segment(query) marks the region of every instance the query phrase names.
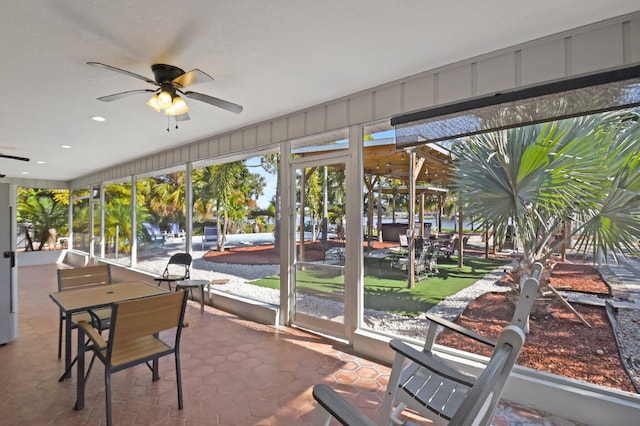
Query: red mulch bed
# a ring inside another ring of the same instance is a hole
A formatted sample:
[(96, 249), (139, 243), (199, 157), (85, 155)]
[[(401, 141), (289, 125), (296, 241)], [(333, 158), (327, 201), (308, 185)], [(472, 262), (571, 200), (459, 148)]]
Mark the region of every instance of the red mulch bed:
[[(574, 308), (591, 324), (592, 328), (585, 326), (567, 309), (558, 301), (551, 299), (548, 313), (531, 319), (530, 331), (518, 360), (519, 364), (542, 371), (625, 391), (636, 393), (633, 383), (623, 367), (611, 325), (604, 308), (573, 303)], [(473, 301), (456, 322), (481, 334), (496, 339), (503, 327), (508, 325), (513, 313), (505, 294), (499, 293), (489, 293)], [(591, 265), (564, 262), (556, 265), (550, 280), (553, 287), (567, 287), (574, 291), (602, 294), (609, 294), (609, 289), (599, 274)], [(490, 356), (490, 350), (474, 342), (464, 340), (456, 334), (449, 332), (443, 332), (436, 341), (440, 344)]]
[[(250, 246), (226, 249), (222, 252), (214, 251), (210, 251), (205, 254), (204, 258), (209, 261), (222, 263), (241, 264), (280, 264), (280, 259), (279, 254), (275, 252), (274, 245), (264, 245), (260, 246)], [(321, 242), (307, 242), (305, 245), (304, 257), (305, 261), (319, 261), (324, 259), (325, 248), (324, 250)], [(376, 241), (372, 243), (374, 249), (398, 246), (397, 243), (381, 243)], [(330, 240), (328, 244), (332, 247), (344, 246), (344, 242), (339, 242)]]
[[(280, 254), (275, 251), (274, 245), (262, 245), (260, 246), (250, 246), (234, 248), (228, 248), (221, 252), (215, 251), (209, 251), (204, 255), (204, 259), (212, 262), (236, 264), (252, 264), (256, 265), (273, 264), (280, 264)], [(316, 261), (323, 260), (324, 254), (320, 242), (305, 243), (305, 260), (310, 261)]]

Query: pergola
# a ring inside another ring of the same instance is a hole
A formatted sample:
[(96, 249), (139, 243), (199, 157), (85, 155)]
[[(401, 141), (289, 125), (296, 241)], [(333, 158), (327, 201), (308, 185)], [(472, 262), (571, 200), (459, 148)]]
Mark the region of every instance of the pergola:
[(378, 140), (365, 141), (363, 156), (363, 163), (365, 175), (377, 177), (382, 176), (398, 179), (410, 183), (411, 174), (410, 167), (411, 153), (415, 153), (417, 163), (414, 167), (414, 182), (429, 186), (445, 188), (451, 182), (450, 165), (452, 157), (449, 151), (435, 144), (424, 145), (407, 150), (397, 149), (393, 139), (382, 139)]
[[(438, 220), (438, 228), (441, 228), (441, 221), (442, 201), (448, 190), (451, 178), (451, 166), (452, 156), (450, 152), (436, 144), (430, 144), (412, 148), (408, 150), (399, 150), (392, 139), (380, 139), (382, 140), (365, 141), (363, 156), (364, 178), (368, 191), (369, 203), (368, 213), (369, 225), (368, 233), (371, 237), (373, 226), (373, 200), (374, 194), (383, 194), (396, 193), (409, 195), (409, 207), (408, 218), (415, 217), (415, 200), (420, 196), (420, 223), (424, 224), (424, 202), (427, 195), (439, 197)], [(385, 177), (400, 180), (404, 184), (394, 188), (384, 185), (381, 178)], [(378, 234), (381, 239), (381, 218), (380, 203), (378, 203)], [(424, 227), (421, 226), (417, 235), (424, 236)], [(414, 232), (414, 225), (410, 219), (409, 228)]]
[[(424, 228), (425, 210), (425, 195), (435, 195), (439, 197), (438, 218), (438, 229), (441, 229), (442, 204), (451, 180), (451, 166), (452, 156), (449, 151), (436, 144), (427, 144), (410, 148), (406, 150), (397, 150), (395, 143), (365, 143), (364, 150), (364, 164), (365, 184), (368, 189), (368, 224), (369, 246), (372, 246), (373, 216), (373, 196), (376, 191), (380, 195), (387, 191), (398, 191), (405, 192), (409, 194), (408, 211), (408, 226), (409, 240), (408, 261), (409, 265), (413, 265), (415, 260), (415, 253), (413, 249), (414, 236), (426, 237)], [(405, 186), (397, 189), (385, 188), (381, 183), (381, 177), (387, 177), (397, 179), (404, 182)], [(379, 240), (385, 238), (382, 234), (381, 203), (378, 203), (378, 220), (377, 227)], [(408, 270), (408, 287), (413, 288), (415, 281), (414, 270), (411, 266)], [(416, 231), (415, 214), (416, 197), (420, 197), (419, 210), (419, 229)], [(458, 263), (462, 265), (462, 255)]]
[[(410, 235), (426, 237), (424, 228), (425, 210), (425, 197), (429, 195), (438, 197), (438, 229), (441, 229), (442, 204), (450, 183), (452, 155), (448, 150), (436, 144), (428, 144), (407, 149), (396, 149), (395, 139), (390, 139), (365, 140), (363, 150), (364, 183), (368, 190), (367, 229), (369, 248), (373, 245), (373, 204), (375, 193), (380, 198), (381, 194), (398, 193), (408, 194), (408, 227)], [(381, 203), (378, 203), (377, 224), (378, 239), (382, 241), (382, 220)], [(420, 197), (419, 209), (420, 225), (417, 231), (415, 221), (415, 200)], [(386, 185), (381, 178), (388, 178), (400, 180), (401, 184), (393, 187)], [(329, 148), (325, 150), (300, 153), (305, 156), (319, 155), (333, 149)], [(408, 286), (412, 287), (414, 282), (414, 273), (413, 268), (409, 268)], [(412, 265), (415, 259), (415, 254), (410, 245), (408, 262)]]

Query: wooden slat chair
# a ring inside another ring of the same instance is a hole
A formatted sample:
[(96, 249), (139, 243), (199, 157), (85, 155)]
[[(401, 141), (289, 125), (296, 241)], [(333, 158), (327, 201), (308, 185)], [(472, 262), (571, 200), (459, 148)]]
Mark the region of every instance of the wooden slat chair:
[[(105, 366), (105, 392), (107, 425), (112, 425), (111, 402), (111, 374), (144, 363), (152, 370), (152, 381), (159, 381), (158, 359), (173, 353), (175, 360), (178, 402), (178, 408), (183, 409), (183, 403), (180, 360), (180, 339), (188, 293), (180, 291), (114, 304), (112, 308), (111, 325), (108, 343), (104, 340), (97, 330), (92, 327), (89, 322), (79, 322), (79, 338), (88, 337), (95, 355)], [(87, 377), (77, 377), (83, 382), (79, 385), (83, 395)], [(164, 340), (159, 334), (168, 330), (174, 330), (168, 335), (163, 334)]]
[[(323, 409), (316, 412), (315, 425), (328, 425), (331, 417), (336, 418), (342, 425), (359, 426), (386, 425), (391, 424), (417, 424), (402, 419), (398, 416), (408, 405), (423, 415), (426, 408), (437, 414), (451, 425), (489, 425), (505, 384), (519, 354), (525, 338), (524, 333), (520, 328), (510, 325), (503, 330), (494, 352), (486, 367), (477, 378), (462, 373), (439, 362), (436, 358), (430, 357), (419, 351), (409, 350), (402, 346), (394, 346), (392, 340), (392, 347), (410, 363), (410, 368), (402, 371), (402, 378), (406, 380), (400, 390), (410, 398), (402, 402), (391, 412), (384, 411), (387, 407), (382, 404), (380, 421), (376, 423), (351, 406), (326, 384), (314, 385), (313, 395)], [(395, 362), (392, 368), (399, 369)], [(435, 420), (433, 424), (443, 424)]]
[[(99, 285), (107, 285), (112, 283), (110, 265), (106, 264), (68, 269), (57, 269), (57, 275), (58, 291), (72, 290)], [(105, 308), (94, 312), (100, 321), (100, 325), (105, 329), (108, 328), (108, 324), (111, 314), (110, 308)], [(62, 334), (64, 321), (68, 320), (60, 309), (59, 322), (58, 351), (58, 358), (61, 358), (62, 350)], [(73, 328), (77, 327), (78, 321), (86, 321), (90, 322), (92, 318), (89, 313), (83, 312), (72, 315), (71, 319)]]
[[(432, 315), (427, 315), (431, 322), (423, 349), (419, 350), (399, 340), (392, 340), (389, 345), (396, 353), (384, 400), (379, 410), (381, 414), (377, 424), (386, 426), (390, 422), (398, 425), (411, 423), (401, 418), (404, 410), (408, 408), (437, 424), (464, 425), (489, 425), (507, 380), (523, 344), (530, 311), (536, 296), (542, 265), (536, 263), (531, 274), (522, 287), (520, 297), (511, 324), (504, 329), (497, 343), (463, 327)], [(493, 354), (484, 370), (477, 377), (457, 369), (432, 351), (439, 325), (443, 326), (485, 344), (494, 346)], [(340, 396), (324, 385), (317, 385), (312, 392), (322, 408), (317, 412), (316, 425), (326, 425), (332, 416), (345, 424), (362, 425), (374, 424), (353, 415), (354, 410)], [(355, 419), (353, 423), (347, 423), (340, 419)]]

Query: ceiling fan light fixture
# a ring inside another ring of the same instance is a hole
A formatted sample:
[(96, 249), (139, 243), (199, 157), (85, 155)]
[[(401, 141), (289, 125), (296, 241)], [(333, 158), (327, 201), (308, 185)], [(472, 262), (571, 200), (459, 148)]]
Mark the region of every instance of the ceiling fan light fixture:
[(158, 95), (156, 94), (154, 94), (148, 101), (146, 104), (148, 106), (152, 109), (157, 112), (159, 112), (162, 110), (161, 109), (158, 103)]
[(158, 106), (162, 109), (167, 109), (171, 107), (172, 105), (172, 95), (169, 91), (165, 90), (162, 90), (157, 96)]
[(173, 100), (171, 107), (167, 109), (165, 113), (168, 115), (180, 115), (188, 112), (189, 108), (185, 102), (180, 96), (176, 95)]

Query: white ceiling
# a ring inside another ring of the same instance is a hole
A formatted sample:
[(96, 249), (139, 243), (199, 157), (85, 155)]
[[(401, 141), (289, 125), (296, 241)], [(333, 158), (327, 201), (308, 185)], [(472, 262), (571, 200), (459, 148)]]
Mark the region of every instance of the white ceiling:
[[(0, 104), (0, 153), (30, 157), (29, 163), (0, 158), (0, 172), (10, 177), (69, 180), (109, 166), (265, 120), (433, 68), (554, 33), (638, 10), (637, 0), (482, 0), (437, 1), (433, 0), (234, 0), (135, 0), (78, 0), (74, 1), (2, 0), (0, 39), (1, 56), (0, 79), (3, 83), (3, 100)], [(134, 96), (109, 103), (97, 101), (97, 97), (134, 89), (155, 88), (142, 81), (125, 75), (86, 65), (88, 61), (101, 62), (152, 78), (150, 64), (169, 63), (188, 71), (196, 67), (215, 77), (215, 81), (193, 86), (189, 89), (244, 105), (244, 111), (237, 115), (188, 98), (191, 120), (168, 132), (166, 116), (146, 108), (147, 95)], [(89, 118), (98, 114), (108, 120), (99, 124)], [(72, 146), (71, 150), (59, 148), (64, 143)]]

